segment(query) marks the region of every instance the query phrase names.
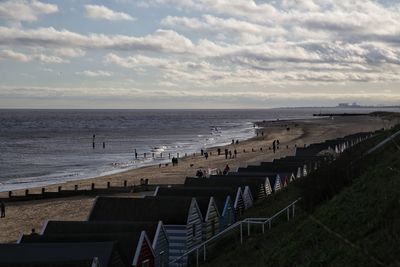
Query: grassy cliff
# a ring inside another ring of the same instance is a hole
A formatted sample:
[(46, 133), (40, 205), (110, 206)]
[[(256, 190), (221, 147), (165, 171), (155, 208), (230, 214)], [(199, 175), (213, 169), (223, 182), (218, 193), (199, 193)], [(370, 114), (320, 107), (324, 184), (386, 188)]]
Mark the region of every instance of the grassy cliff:
[[(367, 157), (360, 157), (363, 151), (391, 133), (386, 132), (356, 148), (332, 166), (316, 173), (305, 181), (299, 181), (275, 196), (255, 206), (245, 217), (260, 216), (264, 217), (272, 214), (299, 196), (306, 199), (296, 211), (297, 215), (295, 219), (289, 222), (282, 221), (265, 234), (253, 235), (248, 238), (243, 246), (239, 246), (234, 242), (218, 245), (218, 254), (204, 266), (364, 266), (400, 266), (400, 149), (394, 142), (379, 150)], [(335, 179), (341, 179), (340, 186), (334, 186)], [(320, 189), (324, 191), (323, 195), (315, 193)], [(311, 183), (316, 185), (311, 188)]]

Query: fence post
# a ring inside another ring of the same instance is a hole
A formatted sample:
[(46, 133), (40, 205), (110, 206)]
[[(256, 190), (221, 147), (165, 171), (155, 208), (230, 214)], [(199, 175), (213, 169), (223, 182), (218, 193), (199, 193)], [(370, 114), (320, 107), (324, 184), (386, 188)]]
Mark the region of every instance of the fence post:
[(287, 211), (287, 219), (289, 222), (290, 216), (290, 209), (288, 206)]
[(9, 192), (10, 193), (8, 194), (10, 199), (12, 196), (12, 191), (9, 191)]
[(74, 185), (74, 190), (77, 191), (78, 189), (78, 185)]
[(293, 204), (292, 209), (292, 216), (294, 219), (295, 215), (295, 204)]
[(29, 194), (29, 190), (27, 188), (25, 191), (25, 196), (28, 196)]
[(58, 186), (58, 192), (61, 192), (62, 188), (61, 186)]
[(206, 246), (205, 243), (203, 249), (204, 249), (203, 258), (204, 263), (206, 260)]
[(250, 235), (250, 223), (248, 220), (247, 225), (247, 231), (249, 237)]
[(107, 187), (109, 190), (110, 186), (110, 182), (107, 182)]
[(196, 254), (196, 266), (199, 266), (199, 250), (197, 247)]
[(124, 180), (124, 187), (127, 187), (127, 180)]
[(263, 222), (262, 227), (262, 232), (264, 235), (265, 231), (265, 224)]
[(95, 184), (93, 182), (91, 185), (91, 190), (94, 190), (95, 188)]
[(243, 226), (242, 228), (242, 222), (240, 222), (240, 241), (242, 245), (243, 243), (243, 228), (242, 230)]
[(45, 188), (42, 188), (41, 191), (42, 196), (45, 192)]

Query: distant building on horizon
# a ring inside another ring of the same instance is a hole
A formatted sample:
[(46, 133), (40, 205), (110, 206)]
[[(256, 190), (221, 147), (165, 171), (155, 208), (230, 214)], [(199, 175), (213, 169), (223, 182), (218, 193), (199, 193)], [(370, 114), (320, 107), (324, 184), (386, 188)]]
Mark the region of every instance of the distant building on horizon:
[(337, 107), (344, 108), (348, 108), (361, 107), (361, 105), (359, 105), (355, 102), (351, 103), (353, 104), (347, 103), (339, 103)]

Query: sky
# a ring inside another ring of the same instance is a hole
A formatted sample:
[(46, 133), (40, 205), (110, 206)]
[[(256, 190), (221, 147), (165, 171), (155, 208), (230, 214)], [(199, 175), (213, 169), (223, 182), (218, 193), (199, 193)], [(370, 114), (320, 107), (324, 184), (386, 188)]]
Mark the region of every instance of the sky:
[(66, 1), (36, 0), (0, 0), (0, 108), (231, 108), (263, 108), (297, 106), (334, 106), (341, 102), (355, 102), (366, 105), (400, 105), (400, 2), (396, 0), (288, 0), (274, 1), (234, 0), (119, 0), (97, 1), (73, 0)]

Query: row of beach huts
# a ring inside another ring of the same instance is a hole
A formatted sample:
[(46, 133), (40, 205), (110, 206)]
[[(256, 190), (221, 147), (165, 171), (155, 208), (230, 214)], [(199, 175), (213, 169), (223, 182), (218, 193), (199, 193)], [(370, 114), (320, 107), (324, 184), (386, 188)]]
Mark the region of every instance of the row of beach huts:
[(40, 234), (22, 235), (16, 244), (0, 244), (0, 266), (15, 267), (122, 267), (135, 266), (146, 267), (187, 266), (188, 257), (181, 257), (185, 252), (207, 240), (234, 223), (255, 202), (263, 199), (287, 186), (291, 182), (307, 175), (315, 170), (324, 162), (333, 160), (335, 156), (350, 147), (372, 136), (373, 132), (355, 134), (296, 149), (296, 156), (289, 156), (255, 166), (242, 167), (225, 175), (215, 175), (205, 178), (186, 178), (184, 185), (158, 187), (152, 196), (136, 197), (97, 197), (87, 221), (46, 221)]

